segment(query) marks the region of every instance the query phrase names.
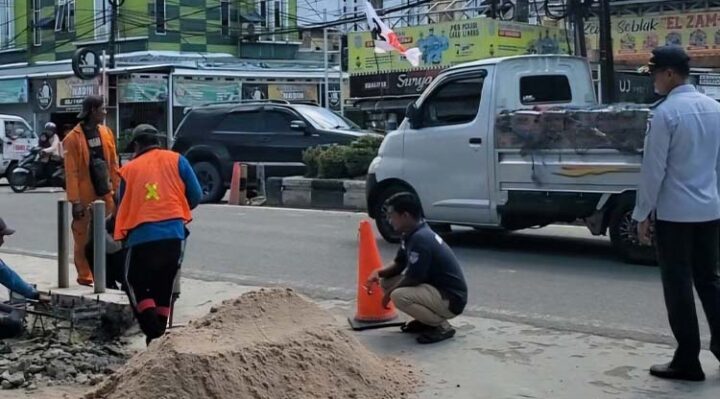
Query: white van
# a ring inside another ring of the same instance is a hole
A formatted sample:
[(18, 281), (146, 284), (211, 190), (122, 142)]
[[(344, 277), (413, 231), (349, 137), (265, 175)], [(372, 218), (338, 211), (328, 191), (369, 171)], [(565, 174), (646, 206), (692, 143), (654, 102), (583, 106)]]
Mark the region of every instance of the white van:
[(38, 145), (38, 137), (28, 123), (22, 118), (18, 116), (0, 114), (0, 178), (9, 176), (19, 160), (32, 148)]
[(495, 133), (496, 118), (501, 112), (550, 105), (585, 108), (597, 106), (590, 67), (584, 58), (556, 55), (534, 55), (484, 60), (455, 66), (441, 73), (416, 102), (408, 107), (407, 116), (398, 129), (387, 135), (369, 169), (367, 184), (367, 203), (369, 215), (376, 220), (377, 229), (386, 240), (394, 242), (400, 238), (385, 219), (386, 200), (397, 192), (412, 192), (420, 199), (426, 219), (438, 228), (449, 229), (451, 225), (513, 230), (564, 222), (584, 221), (594, 235), (604, 235), (609, 231), (613, 247), (628, 261), (644, 261), (653, 257), (652, 248), (640, 246), (630, 214), (634, 206), (642, 154), (624, 152), (613, 149), (593, 149), (582, 152), (571, 149), (543, 150), (528, 154), (516, 148), (506, 148), (496, 142)]

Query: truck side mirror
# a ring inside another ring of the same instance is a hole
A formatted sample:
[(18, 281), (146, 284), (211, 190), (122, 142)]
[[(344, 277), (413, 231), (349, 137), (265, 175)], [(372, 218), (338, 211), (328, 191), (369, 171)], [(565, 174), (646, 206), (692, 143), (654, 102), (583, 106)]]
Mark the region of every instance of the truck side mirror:
[(417, 128), (420, 126), (419, 115), (420, 117), (419, 112), (414, 102), (408, 105), (406, 111), (406, 117), (407, 117), (411, 127), (413, 128)]

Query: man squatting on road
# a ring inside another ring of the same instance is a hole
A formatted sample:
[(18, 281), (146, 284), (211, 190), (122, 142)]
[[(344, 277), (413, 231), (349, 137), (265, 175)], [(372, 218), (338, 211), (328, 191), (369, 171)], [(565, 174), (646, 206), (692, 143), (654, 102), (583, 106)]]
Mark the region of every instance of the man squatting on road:
[(123, 241), (128, 249), (125, 272), (127, 293), (139, 324), (146, 337), (147, 344), (165, 333), (170, 312), (172, 291), (182, 255), (183, 243), (189, 233), (185, 226), (192, 220), (191, 211), (200, 203), (202, 191), (198, 181), (187, 159), (175, 152), (161, 149), (158, 131), (152, 125), (142, 124), (134, 128), (130, 144), (134, 151), (134, 158), (120, 170), (121, 180), (118, 197), (118, 207), (115, 225), (114, 238)]
[(418, 343), (426, 344), (438, 342), (454, 337), (455, 331), (447, 321), (462, 313), (467, 303), (467, 285), (461, 268), (453, 252), (440, 236), (435, 233), (422, 218), (422, 209), (418, 199), (410, 193), (399, 193), (389, 200), (388, 218), (394, 229), (403, 234), (401, 246), (393, 263), (381, 270), (373, 272), (366, 283), (367, 287), (379, 282), (384, 290), (383, 306), (387, 306), (391, 299), (399, 310), (414, 318), (400, 329), (408, 333), (421, 333), (417, 338)]

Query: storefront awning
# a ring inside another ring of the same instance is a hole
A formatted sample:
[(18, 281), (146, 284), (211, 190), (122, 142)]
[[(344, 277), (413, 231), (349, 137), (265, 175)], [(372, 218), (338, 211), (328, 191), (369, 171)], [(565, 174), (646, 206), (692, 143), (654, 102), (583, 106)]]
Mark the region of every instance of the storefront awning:
[(239, 12), (240, 20), (241, 22), (252, 23), (259, 23), (265, 20), (264, 19), (264, 18), (255, 11), (253, 10), (244, 10)]

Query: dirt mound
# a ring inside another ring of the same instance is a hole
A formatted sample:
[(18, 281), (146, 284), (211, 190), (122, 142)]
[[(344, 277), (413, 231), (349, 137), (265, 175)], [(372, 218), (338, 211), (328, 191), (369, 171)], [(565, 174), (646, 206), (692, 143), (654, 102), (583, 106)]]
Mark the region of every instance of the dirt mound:
[(144, 352), (133, 358), (109, 380), (84, 398), (149, 398), (286, 399), (405, 398), (417, 383), (412, 370), (396, 361), (381, 359), (362, 346), (354, 337), (338, 328), (329, 314), (290, 290), (272, 289), (248, 293), (235, 300), (226, 301), (204, 317), (191, 323), (187, 328), (175, 331), (153, 344)]

